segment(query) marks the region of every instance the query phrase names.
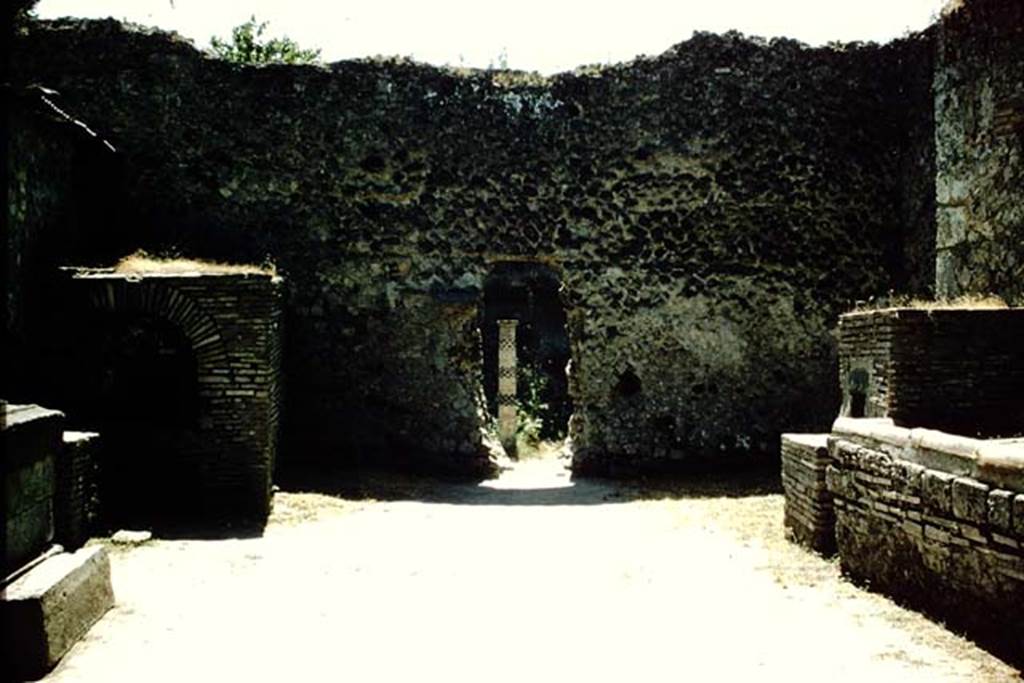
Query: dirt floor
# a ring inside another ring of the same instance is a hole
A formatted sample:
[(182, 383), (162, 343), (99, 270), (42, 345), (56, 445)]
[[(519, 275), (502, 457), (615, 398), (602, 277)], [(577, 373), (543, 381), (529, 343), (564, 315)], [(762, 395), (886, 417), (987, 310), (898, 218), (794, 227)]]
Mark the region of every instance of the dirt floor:
[(591, 481), (571, 481), (557, 458), (527, 460), (495, 481), (474, 485), (363, 477), (316, 485), (333, 493), (279, 492), (272, 520), (261, 537), (216, 540), (158, 540), (133, 548), (110, 546), (117, 604), (46, 680), (51, 681), (556, 681), (731, 681), (736, 679), (802, 681), (1001, 681), (1018, 679), (1019, 672), (935, 623), (843, 581), (836, 566), (783, 540), (782, 499), (773, 475), (748, 477), (740, 484), (705, 477), (662, 491)]

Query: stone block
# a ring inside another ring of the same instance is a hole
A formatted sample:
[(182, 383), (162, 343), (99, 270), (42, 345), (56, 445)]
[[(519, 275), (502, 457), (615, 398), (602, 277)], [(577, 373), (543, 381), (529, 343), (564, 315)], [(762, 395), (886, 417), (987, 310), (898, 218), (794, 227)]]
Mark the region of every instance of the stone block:
[(1017, 550), (1019, 550), (1021, 546), (1020, 542), (1013, 538), (994, 532), (992, 534), (992, 540), (996, 543), (1003, 546)]
[(950, 514), (952, 510), (952, 483), (955, 476), (934, 470), (926, 470), (922, 475), (922, 501), (926, 507), (943, 514)]
[(931, 526), (925, 525), (924, 530), (926, 539), (943, 544), (948, 544), (952, 535), (947, 531)]
[(1013, 527), (1012, 523), (1013, 501), (1014, 494), (1012, 492), (1003, 490), (994, 490), (989, 493), (987, 503), (987, 520), (989, 525), (995, 529), (1008, 533), (1012, 533)]
[(14, 571), (22, 565), (30, 561), (49, 546), (54, 536), (54, 519), (52, 503), (49, 499), (27, 508), (24, 507), (6, 520), (5, 552), (8, 558), (8, 573)]
[(988, 540), (982, 530), (975, 526), (968, 524), (961, 524), (959, 528), (960, 534), (967, 540), (980, 544), (986, 544)]
[(55, 460), (60, 449), (64, 417), (62, 413), (33, 405), (4, 404), (0, 409), (0, 469), (3, 479), (3, 515), (6, 540), (3, 557), (5, 574), (12, 572), (44, 550), (54, 537), (53, 500), (55, 489)]
[(978, 525), (983, 525), (987, 523), (987, 515), (989, 487), (973, 479), (967, 478), (957, 478), (952, 482), (951, 495), (953, 512), (956, 517)]
[(894, 488), (903, 494), (915, 496), (919, 494), (921, 487), (921, 478), (926, 469), (921, 465), (901, 460), (894, 465), (892, 475)]
[(81, 549), (74, 553), (63, 553), (50, 557), (8, 585), (0, 602), (0, 634), (3, 658), (13, 676), (25, 678), (37, 678), (49, 671), (113, 604), (114, 598), (111, 584), (109, 559), (104, 548), (95, 546)]
[(1014, 497), (1013, 506), (1013, 529), (1015, 534), (1019, 537), (1024, 537), (1024, 494), (1019, 494)]

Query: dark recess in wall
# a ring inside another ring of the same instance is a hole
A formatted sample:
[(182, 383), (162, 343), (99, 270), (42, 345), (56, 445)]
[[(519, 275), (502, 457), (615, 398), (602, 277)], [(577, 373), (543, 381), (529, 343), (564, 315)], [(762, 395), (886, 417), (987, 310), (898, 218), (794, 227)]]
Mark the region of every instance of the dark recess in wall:
[(484, 387), (491, 416), (497, 416), (497, 363), (498, 319), (518, 319), (517, 334), (518, 396), (524, 408), (542, 420), (541, 437), (548, 440), (566, 437), (572, 405), (568, 392), (567, 366), (570, 358), (570, 346), (566, 328), (566, 318), (560, 295), (560, 282), (556, 273), (542, 264), (526, 262), (508, 262), (496, 264), (485, 281), (481, 326), (484, 360)]

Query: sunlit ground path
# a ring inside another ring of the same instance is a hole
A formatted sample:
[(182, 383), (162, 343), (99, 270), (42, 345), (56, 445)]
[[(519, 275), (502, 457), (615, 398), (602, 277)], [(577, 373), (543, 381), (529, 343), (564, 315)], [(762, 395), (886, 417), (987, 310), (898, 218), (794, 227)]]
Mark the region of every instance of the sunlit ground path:
[(781, 525), (783, 501), (768, 477), (738, 485), (712, 481), (689, 484), (669, 497), (603, 482), (571, 481), (557, 458), (528, 460), (485, 485), (359, 481), (345, 497), (312, 493), (279, 493), (274, 516), (262, 537), (219, 540), (161, 540), (127, 550), (111, 550), (117, 605), (47, 678), (53, 681), (729, 681), (999, 681), (1016, 679), (1018, 673), (989, 654), (918, 615), (842, 581), (837, 567), (785, 542)]

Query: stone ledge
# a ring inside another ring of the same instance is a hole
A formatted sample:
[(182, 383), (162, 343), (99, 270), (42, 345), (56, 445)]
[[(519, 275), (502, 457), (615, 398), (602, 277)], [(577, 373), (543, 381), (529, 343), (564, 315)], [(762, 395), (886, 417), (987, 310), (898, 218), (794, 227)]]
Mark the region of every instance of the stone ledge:
[(0, 602), (0, 652), (15, 678), (39, 678), (54, 667), (67, 652), (113, 605), (114, 597), (111, 584), (109, 559), (103, 546), (93, 546), (71, 553), (62, 553), (47, 559), (5, 587)]
[(32, 404), (17, 405), (4, 402), (2, 406), (2, 414), (0, 414), (0, 431), (4, 431), (43, 419), (60, 419), (65, 416), (60, 411), (44, 408), (38, 405)]
[(827, 442), (828, 434), (821, 433), (817, 434), (788, 433), (781, 436), (783, 440), (797, 445), (812, 449), (827, 449)]
[(968, 476), (985, 483), (1018, 490), (1024, 490), (1024, 444), (1019, 440), (985, 440), (949, 434), (940, 431), (919, 428), (911, 429), (896, 426), (890, 418), (857, 418), (839, 417), (833, 425), (832, 433), (873, 448), (878, 447), (884, 452), (910, 462), (958, 476)]

